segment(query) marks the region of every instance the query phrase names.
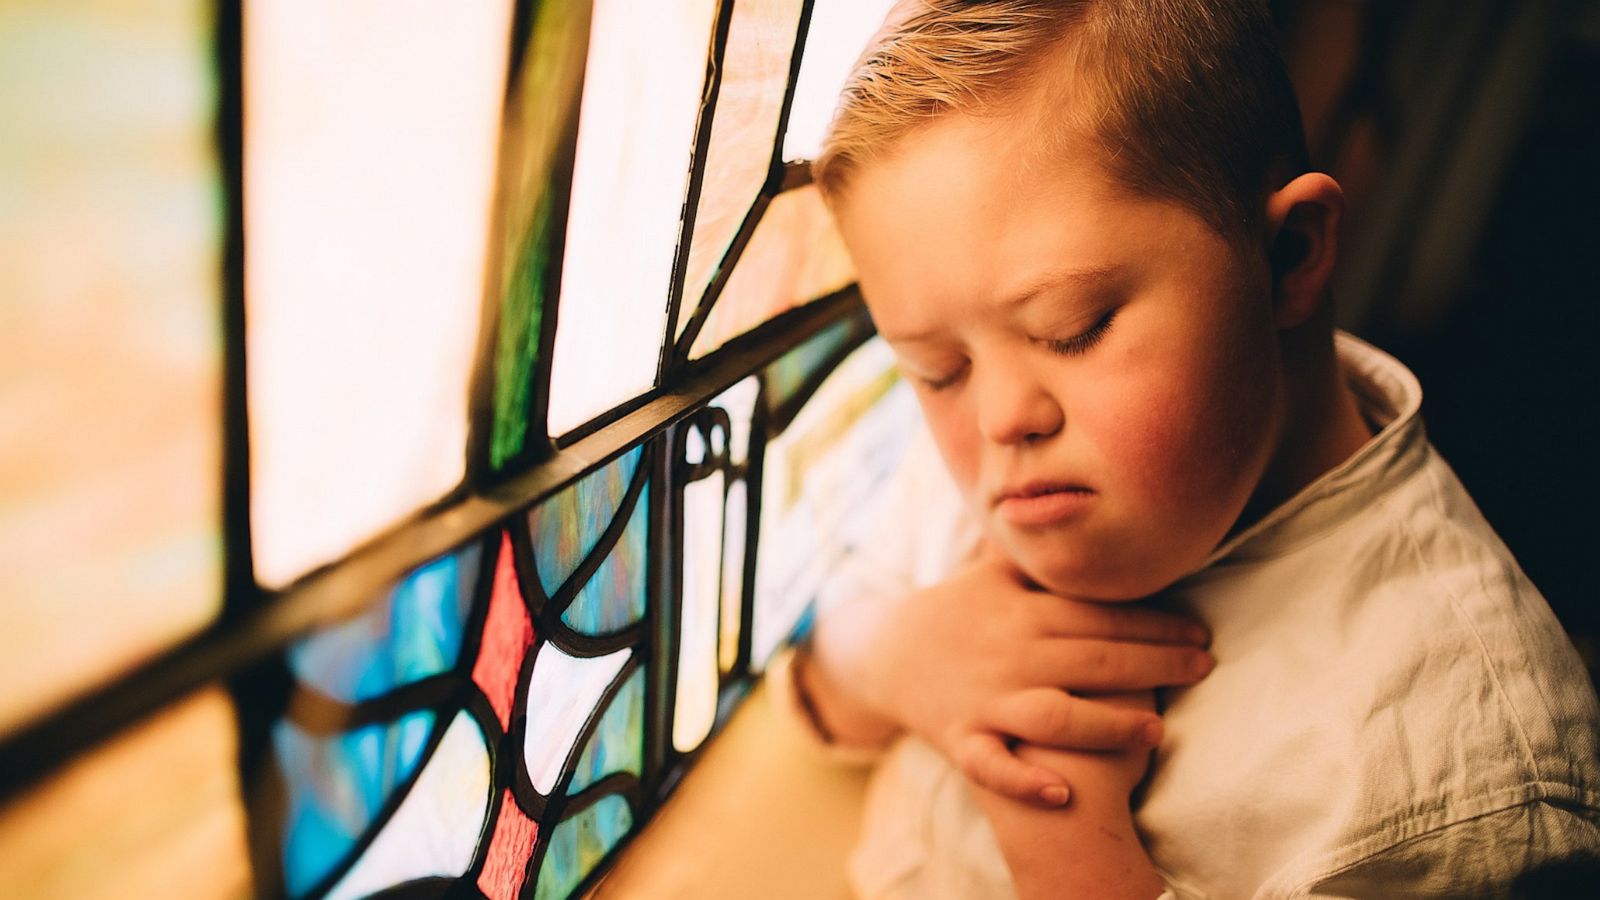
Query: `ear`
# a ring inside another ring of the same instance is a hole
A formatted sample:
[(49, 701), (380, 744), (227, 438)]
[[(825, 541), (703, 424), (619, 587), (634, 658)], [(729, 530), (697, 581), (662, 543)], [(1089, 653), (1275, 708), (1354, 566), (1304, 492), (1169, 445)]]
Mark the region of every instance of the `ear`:
[(1315, 313), (1326, 295), (1337, 256), (1337, 236), (1344, 209), (1344, 197), (1340, 185), (1327, 174), (1313, 172), (1301, 175), (1268, 196), (1265, 209), (1268, 228), (1268, 255), (1272, 270), (1275, 319), (1280, 329), (1293, 328), (1303, 323)]

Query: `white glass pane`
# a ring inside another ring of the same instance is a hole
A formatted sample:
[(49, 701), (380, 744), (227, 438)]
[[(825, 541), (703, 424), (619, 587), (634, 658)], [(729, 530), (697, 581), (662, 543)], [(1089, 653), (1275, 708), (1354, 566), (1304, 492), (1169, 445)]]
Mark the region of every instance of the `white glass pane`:
[(865, 529), (875, 520), (882, 487), (919, 427), (920, 415), (912, 390), (896, 375), (893, 354), (881, 340), (873, 340), (847, 358), (826, 380), (783, 433), (768, 442), (764, 460), (752, 646), (752, 667), (761, 669), (820, 590), (825, 577), (865, 537)]
[(260, 0), (246, 4), (246, 286), (253, 537), (258, 578), (278, 587), (453, 489), (464, 475), (469, 381), (478, 334), (511, 10), (510, 0), (446, 6), (424, 0)]
[(109, 0), (8, 0), (0, 5), (0, 599), (0, 733), (141, 661), (208, 623), (221, 596), (221, 197), (213, 139), (216, 95), (210, 3), (185, 0), (133, 7)]
[(727, 411), (730, 420), (731, 432), (729, 440), (730, 446), (730, 460), (734, 466), (742, 465), (748, 458), (753, 413), (760, 386), (758, 377), (752, 376), (726, 389), (712, 404)]
[(894, 0), (816, 0), (812, 15), (784, 144), (784, 159), (790, 161), (814, 159), (837, 106), (839, 96), (849, 75), (869, 40), (879, 29)]
[(682, 311), (677, 324), (680, 334), (769, 173), (802, 3), (798, 0), (739, 0), (734, 5), (702, 185), (686, 269)]
[(490, 796), (490, 764), (483, 733), (467, 712), (458, 713), (404, 800), (356, 864), (329, 893), (328, 898), (360, 898), (392, 886), (427, 877), (457, 877), (468, 869), (488, 812)]
[(688, 484), (683, 490), (683, 537), (682, 608), (673, 743), (678, 750), (686, 753), (698, 747), (709, 733), (715, 720), (718, 679), (718, 620), (723, 518), (723, 474), (719, 471), (699, 481)]
[(653, 386), (664, 332), (672, 266), (677, 243), (716, 4), (713, 0), (683, 0), (677, 3), (641, 3), (636, 0), (595, 0), (570, 205), (550, 387), (548, 429), (559, 436)]
[(553, 788), (581, 730), (603, 695), (629, 658), (630, 650), (623, 649), (601, 657), (583, 658), (570, 656), (554, 645), (546, 643), (540, 649), (534, 665), (527, 696), (527, 726), (524, 747), (524, 760), (534, 788), (547, 795)]

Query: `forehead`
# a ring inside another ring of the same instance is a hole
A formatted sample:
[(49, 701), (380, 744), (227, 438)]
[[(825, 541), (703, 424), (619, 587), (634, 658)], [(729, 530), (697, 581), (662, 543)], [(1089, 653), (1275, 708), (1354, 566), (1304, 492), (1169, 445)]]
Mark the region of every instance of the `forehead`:
[(925, 315), (943, 315), (942, 301), (967, 303), (1000, 302), (1062, 271), (1125, 268), (1171, 248), (1173, 237), (1181, 237), (1184, 212), (1167, 204), (1129, 195), (1106, 174), (1091, 144), (1064, 140), (1046, 150), (1023, 118), (952, 116), (934, 121), (901, 139), (882, 157), (861, 167), (835, 202), (835, 213), (860, 271), (864, 293), (877, 314), (898, 312), (903, 301), (914, 300), (915, 310)]

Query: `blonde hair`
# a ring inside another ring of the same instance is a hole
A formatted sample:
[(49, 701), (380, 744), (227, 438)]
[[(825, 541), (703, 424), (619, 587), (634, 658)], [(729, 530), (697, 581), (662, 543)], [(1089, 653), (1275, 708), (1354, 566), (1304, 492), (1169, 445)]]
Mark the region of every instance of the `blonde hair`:
[(1072, 136), (1087, 135), (1103, 150), (1101, 162), (1115, 181), (1139, 195), (1182, 203), (1230, 240), (1253, 234), (1266, 191), (1307, 169), (1308, 163), (1298, 106), (1277, 47), (1276, 34), (1264, 3), (1247, 0), (918, 0), (887, 23), (851, 76), (812, 175), (824, 193), (837, 198), (853, 174), (912, 131), (949, 112), (983, 115), (1017, 112), (1018, 100), (1032, 96), (1046, 150)]

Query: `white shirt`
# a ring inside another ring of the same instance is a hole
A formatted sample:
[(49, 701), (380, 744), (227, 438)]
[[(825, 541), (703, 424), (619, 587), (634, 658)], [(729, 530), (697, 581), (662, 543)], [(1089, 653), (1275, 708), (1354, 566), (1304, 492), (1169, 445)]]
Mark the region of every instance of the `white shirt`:
[[(1135, 823), (1173, 895), (1184, 898), (1503, 896), (1518, 875), (1575, 853), (1600, 853), (1600, 714), (1585, 671), (1556, 619), (1426, 438), (1419, 415), (1421, 389), (1403, 364), (1342, 333), (1337, 346), (1345, 376), (1378, 434), (1352, 457), (1217, 550), (1203, 568), (1171, 588), (1172, 601), (1210, 626), (1218, 667), (1195, 687), (1164, 692), (1166, 735)], [(864, 900), (1012, 897), (1010, 879), (992, 834), (958, 773), (924, 743), (904, 737), (882, 759), (869, 793), (861, 838), (851, 862), (852, 885)], [(825, 607), (861, 591), (906, 590), (941, 581), (971, 551), (978, 531), (946, 476), (928, 471), (937, 461), (929, 443), (905, 468), (898, 527), (822, 601)]]

